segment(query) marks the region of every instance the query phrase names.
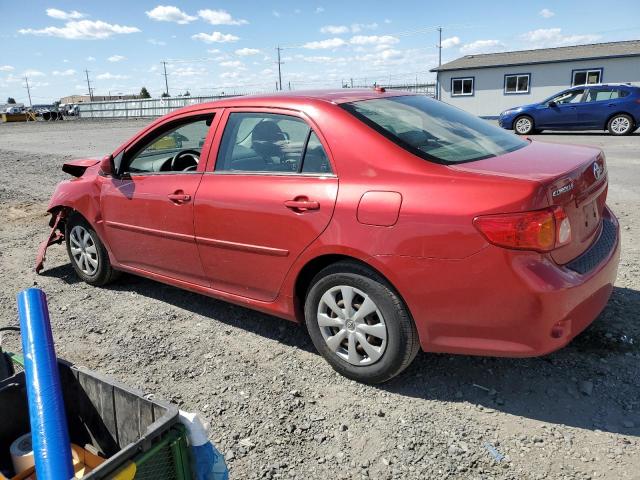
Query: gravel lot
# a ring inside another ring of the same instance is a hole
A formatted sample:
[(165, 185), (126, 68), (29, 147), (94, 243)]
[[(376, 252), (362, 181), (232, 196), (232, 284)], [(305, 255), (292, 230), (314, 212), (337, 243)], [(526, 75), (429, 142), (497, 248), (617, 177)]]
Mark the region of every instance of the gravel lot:
[[(37, 244), (47, 235), (46, 203), (56, 183), (65, 177), (60, 168), (63, 161), (80, 156), (103, 156), (145, 125), (147, 121), (75, 122), (0, 125), (0, 198), (3, 208), (0, 239), (0, 324), (16, 324), (15, 294), (21, 289), (36, 284), (48, 293), (58, 355), (114, 377), (130, 385), (173, 401), (185, 409), (201, 411), (210, 419), (212, 440), (226, 454), (232, 478), (374, 478), (539, 479), (640, 478), (640, 183), (640, 134), (618, 139), (601, 134), (541, 134), (540, 141), (597, 145), (607, 153), (610, 176), (609, 203), (620, 219), (623, 231), (623, 254), (617, 284), (610, 304), (593, 326), (560, 352), (537, 359), (505, 359), (419, 354), (411, 368), (388, 384), (378, 387), (363, 386), (336, 375), (314, 349), (304, 330), (287, 322), (127, 274), (108, 289), (93, 288), (77, 282), (62, 247), (51, 247), (43, 276), (32, 271)], [(500, 462), (491, 455), (491, 448), (505, 456)], [(17, 342), (10, 338), (8, 348), (17, 348)]]

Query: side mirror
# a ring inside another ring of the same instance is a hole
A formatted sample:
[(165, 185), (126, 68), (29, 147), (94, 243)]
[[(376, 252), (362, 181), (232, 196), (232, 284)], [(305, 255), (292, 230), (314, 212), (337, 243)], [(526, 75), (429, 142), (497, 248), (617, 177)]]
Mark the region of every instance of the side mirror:
[(103, 158), (100, 163), (100, 168), (102, 175), (107, 176), (112, 176), (114, 173), (113, 163), (113, 159), (112, 155), (108, 155)]
[(548, 102), (548, 107), (556, 107), (557, 105), (558, 104), (554, 101), (552, 100)]

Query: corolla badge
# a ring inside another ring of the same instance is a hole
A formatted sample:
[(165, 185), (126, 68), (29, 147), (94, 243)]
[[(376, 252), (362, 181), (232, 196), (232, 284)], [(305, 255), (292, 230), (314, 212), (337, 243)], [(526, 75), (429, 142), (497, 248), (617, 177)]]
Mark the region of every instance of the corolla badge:
[(574, 183), (572, 182), (552, 192), (552, 197), (556, 197), (570, 191), (574, 188)]
[(601, 166), (600, 166), (598, 162), (594, 162), (593, 167), (593, 173), (596, 180), (600, 179), (604, 172), (604, 168)]

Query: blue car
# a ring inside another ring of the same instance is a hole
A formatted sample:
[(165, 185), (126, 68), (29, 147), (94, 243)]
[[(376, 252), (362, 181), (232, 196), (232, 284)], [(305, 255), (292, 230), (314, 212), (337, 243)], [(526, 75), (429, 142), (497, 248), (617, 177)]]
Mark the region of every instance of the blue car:
[(632, 86), (628, 84), (597, 84), (578, 86), (568, 89), (541, 102), (507, 110), (500, 114), (499, 123), (502, 128), (514, 130), (517, 134), (525, 135), (546, 130), (608, 130), (611, 135), (627, 135), (640, 127), (640, 87)]

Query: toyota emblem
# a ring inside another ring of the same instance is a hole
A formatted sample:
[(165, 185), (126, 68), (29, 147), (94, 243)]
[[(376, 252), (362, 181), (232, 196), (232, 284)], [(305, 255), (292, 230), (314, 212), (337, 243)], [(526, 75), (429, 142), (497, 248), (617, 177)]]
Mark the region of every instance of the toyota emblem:
[(604, 170), (602, 166), (600, 166), (598, 162), (594, 162), (593, 167), (593, 173), (596, 180), (600, 179), (603, 174)]

